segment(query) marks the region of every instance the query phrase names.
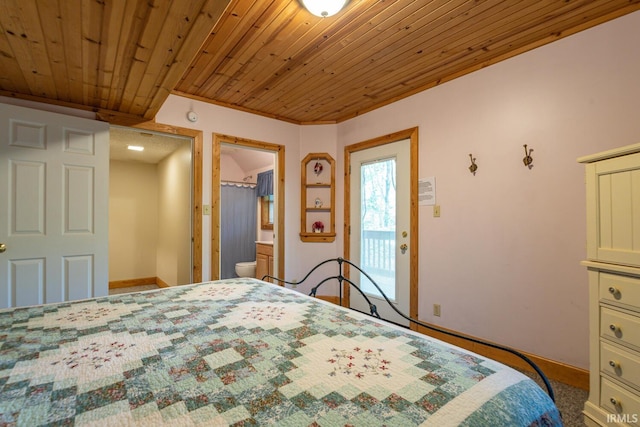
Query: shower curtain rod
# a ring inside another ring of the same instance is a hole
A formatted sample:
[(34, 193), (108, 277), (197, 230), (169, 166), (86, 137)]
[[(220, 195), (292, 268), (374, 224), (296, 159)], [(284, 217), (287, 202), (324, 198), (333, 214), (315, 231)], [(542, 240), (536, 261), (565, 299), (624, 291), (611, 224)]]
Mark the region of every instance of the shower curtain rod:
[(255, 186), (257, 184), (255, 183), (246, 182), (240, 181), (222, 180), (221, 179), (221, 184), (235, 184), (251, 186)]

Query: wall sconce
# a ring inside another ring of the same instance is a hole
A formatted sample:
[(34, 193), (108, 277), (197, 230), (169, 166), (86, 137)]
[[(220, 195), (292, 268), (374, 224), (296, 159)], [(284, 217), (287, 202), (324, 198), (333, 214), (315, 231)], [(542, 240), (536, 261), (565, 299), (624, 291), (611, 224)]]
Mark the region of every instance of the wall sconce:
[(475, 162), (476, 158), (473, 157), (472, 154), (469, 154), (469, 156), (471, 160), (471, 164), (469, 167), (470, 172), (475, 176), (475, 174), (478, 168), (477, 164)]
[(328, 17), (334, 15), (340, 11), (344, 6), (348, 0), (301, 0), (306, 9), (311, 13), (316, 16), (321, 17)]
[(527, 144), (524, 144), (525, 156), (523, 159), (523, 161), (524, 165), (530, 169), (533, 167), (533, 158), (531, 157), (531, 153), (533, 150), (534, 149), (529, 149), (529, 151), (527, 151)]

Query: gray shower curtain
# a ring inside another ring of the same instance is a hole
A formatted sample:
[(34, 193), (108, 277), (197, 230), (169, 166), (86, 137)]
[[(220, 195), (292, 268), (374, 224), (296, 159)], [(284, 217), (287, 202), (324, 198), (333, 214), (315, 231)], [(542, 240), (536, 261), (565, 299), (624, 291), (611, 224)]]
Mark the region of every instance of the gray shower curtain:
[(257, 219), (257, 199), (255, 187), (251, 187), (235, 184), (221, 183), (221, 222), (220, 226), (221, 250), (221, 279), (237, 277), (235, 270), (235, 264), (239, 262), (256, 261), (255, 243), (257, 235), (256, 223)]

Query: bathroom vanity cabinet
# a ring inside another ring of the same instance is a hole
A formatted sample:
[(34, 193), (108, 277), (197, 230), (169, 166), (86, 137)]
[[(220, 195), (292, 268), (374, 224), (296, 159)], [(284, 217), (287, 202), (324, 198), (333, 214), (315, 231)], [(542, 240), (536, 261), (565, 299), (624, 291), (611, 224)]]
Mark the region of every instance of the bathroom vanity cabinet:
[(335, 161), (328, 153), (310, 153), (302, 160), (301, 167), (301, 228), (300, 237), (303, 242), (333, 242), (336, 236), (335, 221)]
[[(274, 270), (273, 265), (273, 244), (258, 242), (256, 244), (256, 278), (261, 279), (266, 275), (274, 276), (273, 275)], [(268, 282), (274, 282), (271, 279), (267, 279)]]

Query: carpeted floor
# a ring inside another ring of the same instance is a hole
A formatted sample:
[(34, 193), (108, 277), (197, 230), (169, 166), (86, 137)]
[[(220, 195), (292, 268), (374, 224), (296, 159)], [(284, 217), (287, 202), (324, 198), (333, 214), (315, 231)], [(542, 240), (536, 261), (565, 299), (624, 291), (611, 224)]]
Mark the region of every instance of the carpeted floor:
[[(561, 413), (565, 427), (585, 427), (582, 414), (583, 406), (588, 397), (588, 392), (584, 390), (556, 381), (550, 380), (555, 396), (556, 404)], [(109, 291), (110, 295), (158, 289), (157, 285), (145, 285), (131, 287), (111, 289)], [(546, 389), (541, 381), (535, 373), (523, 372), (538, 382), (545, 391)]]
[[(562, 416), (563, 422), (565, 427), (584, 427), (585, 425), (582, 413), (583, 407), (588, 397), (588, 392), (584, 390), (556, 381), (550, 380), (555, 396), (556, 404)], [(545, 391), (546, 389), (542, 382), (536, 374), (528, 372), (524, 373), (538, 382)]]

